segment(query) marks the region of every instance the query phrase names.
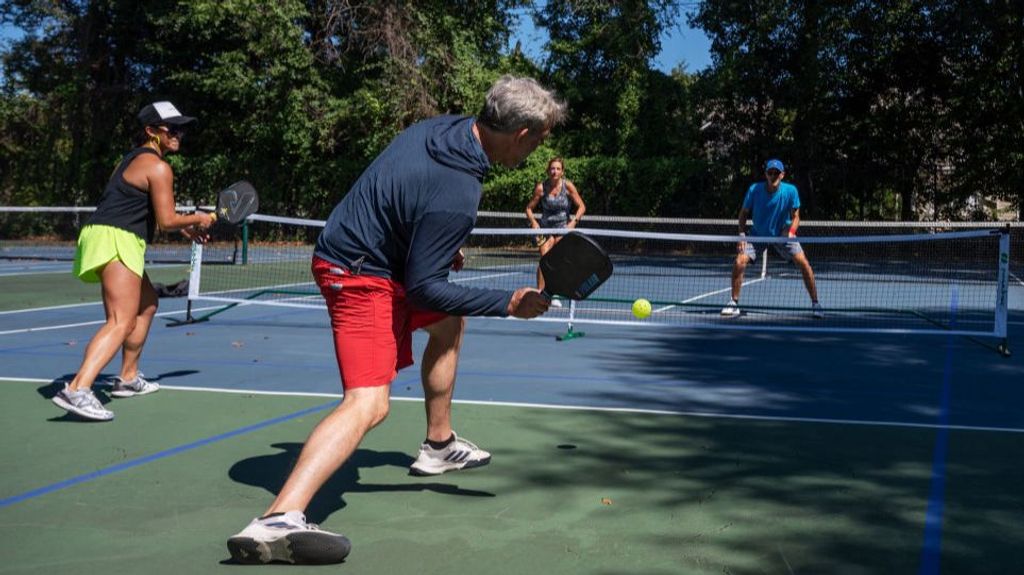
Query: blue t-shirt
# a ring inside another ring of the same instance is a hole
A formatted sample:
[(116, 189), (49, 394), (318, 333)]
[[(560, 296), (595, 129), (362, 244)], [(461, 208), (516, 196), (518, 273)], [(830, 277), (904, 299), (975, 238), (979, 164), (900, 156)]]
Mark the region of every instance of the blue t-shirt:
[(748, 189), (743, 204), (743, 209), (750, 210), (753, 223), (753, 236), (770, 237), (787, 234), (791, 222), (791, 211), (800, 207), (800, 201), (797, 189), (794, 185), (782, 182), (776, 192), (769, 194), (766, 182), (759, 182), (751, 185)]
[(315, 254), (322, 258), (352, 269), (359, 262), (359, 273), (388, 278), (404, 285), (411, 302), (418, 307), (458, 315), (505, 316), (512, 291), (474, 288), (448, 282), (448, 273), (453, 260), (474, 226), (482, 189), (482, 180), (490, 167), (489, 159), (472, 131), (474, 117), (441, 116), (417, 123), (398, 135), (357, 180), (329, 217), (316, 245)]

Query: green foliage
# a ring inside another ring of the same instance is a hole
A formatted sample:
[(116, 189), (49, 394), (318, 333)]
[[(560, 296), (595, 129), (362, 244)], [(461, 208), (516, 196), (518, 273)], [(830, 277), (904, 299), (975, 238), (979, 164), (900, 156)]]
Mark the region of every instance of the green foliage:
[[(474, 114), (492, 80), (504, 73), (534, 76), (556, 89), (569, 103), (570, 119), (518, 170), (495, 169), (485, 183), (483, 208), (522, 211), (551, 156), (560, 154), (592, 213), (731, 218), (767, 156), (781, 156), (789, 167), (787, 178), (800, 188), (806, 218), (959, 218), (993, 214), (996, 199), (1024, 209), (1024, 3), (1004, 0), (973, 4), (943, 0), (909, 0), (896, 2), (785, 0), (676, 2), (672, 0), (511, 0), (392, 2), (357, 0), (119, 0), (60, 2), (13, 1), (0, 3), (0, 19), (22, 27), (27, 36), (0, 47), (0, 203), (26, 205), (92, 204), (97, 200), (113, 166), (130, 146), (137, 110), (147, 102), (166, 98), (200, 120), (173, 161), (178, 199), (210, 202), (216, 189), (244, 177), (261, 189), (265, 211), (323, 218), (377, 153), (410, 123), (440, 113)], [(712, 39), (714, 67), (699, 74), (651, 70), (663, 33), (675, 25), (682, 11)], [(512, 22), (525, 13), (550, 34), (546, 54), (536, 63), (507, 45)]]
[[(700, 162), (666, 158), (631, 159), (615, 156), (564, 157), (565, 177), (574, 183), (591, 213), (639, 216), (656, 216), (664, 213), (666, 206), (683, 190), (691, 190), (703, 166)], [(485, 184), (482, 205), (484, 210), (522, 212), (532, 197), (536, 184), (546, 178), (546, 168), (549, 160), (558, 155), (550, 147), (542, 146), (527, 161), (523, 166), (514, 170), (495, 168)]]

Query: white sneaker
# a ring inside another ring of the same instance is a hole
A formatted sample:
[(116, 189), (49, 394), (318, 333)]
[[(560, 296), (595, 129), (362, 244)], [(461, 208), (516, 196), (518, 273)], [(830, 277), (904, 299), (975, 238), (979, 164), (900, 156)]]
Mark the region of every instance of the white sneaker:
[(741, 313), (737, 300), (731, 300), (726, 306), (721, 309), (720, 315), (726, 317), (738, 317)]
[(227, 541), (227, 547), (233, 559), (241, 564), (264, 564), (274, 562), (313, 565), (339, 563), (344, 560), (351, 550), (351, 542), (342, 535), (321, 530), (317, 525), (306, 522), (304, 514), (298, 511), (291, 511), (286, 513), (265, 518), (254, 518), (247, 527)]
[(564, 306), (563, 305), (561, 301), (557, 299), (552, 299), (550, 302), (550, 307), (555, 308), (561, 308)]
[(95, 396), (90, 388), (76, 391), (71, 391), (66, 383), (64, 389), (60, 391), (52, 398), (52, 402), (68, 412), (73, 413), (83, 418), (95, 421), (111, 421), (114, 417), (114, 413), (103, 406)]
[(812, 314), (815, 319), (823, 319), (825, 316), (823, 309), (818, 302), (812, 302)]
[(478, 467), (488, 464), (491, 458), (491, 454), (478, 448), (475, 444), (459, 437), (453, 432), (454, 441), (444, 448), (440, 449), (435, 449), (425, 442), (421, 446), (417, 459), (410, 467), (410, 475), (424, 476), (437, 475), (450, 471)]
[(113, 378), (113, 385), (110, 395), (114, 397), (123, 398), (153, 393), (159, 390), (159, 385), (144, 378), (142, 372), (138, 372), (135, 378), (129, 381), (126, 381), (119, 377)]

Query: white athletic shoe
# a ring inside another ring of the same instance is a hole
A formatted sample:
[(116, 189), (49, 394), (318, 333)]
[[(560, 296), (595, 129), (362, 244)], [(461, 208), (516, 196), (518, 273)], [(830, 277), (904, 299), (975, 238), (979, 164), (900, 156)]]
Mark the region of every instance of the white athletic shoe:
[(561, 301), (557, 299), (552, 299), (550, 302), (550, 307), (555, 308), (561, 308), (564, 306), (563, 305)]
[(410, 467), (410, 475), (425, 476), (437, 475), (450, 471), (478, 467), (488, 464), (491, 458), (491, 454), (478, 448), (475, 444), (458, 436), (453, 432), (454, 440), (449, 445), (442, 449), (435, 449), (425, 442), (421, 446), (417, 459)]
[(114, 413), (105, 408), (95, 396), (91, 389), (86, 389), (75, 391), (70, 390), (66, 383), (64, 389), (60, 391), (52, 398), (52, 402), (68, 412), (73, 413), (83, 418), (95, 421), (111, 421), (114, 417)]
[(823, 309), (818, 302), (812, 302), (812, 314), (815, 319), (823, 319), (825, 316)]
[(720, 313), (722, 317), (738, 317), (741, 313), (737, 300), (731, 300), (725, 307), (723, 307)]
[(233, 559), (241, 564), (264, 564), (274, 562), (311, 565), (341, 563), (351, 551), (350, 540), (342, 535), (321, 530), (316, 524), (307, 523), (303, 512), (291, 511), (286, 513), (265, 518), (254, 518), (247, 527), (227, 541), (227, 547)]
[(159, 390), (159, 385), (144, 378), (142, 372), (138, 372), (135, 378), (129, 381), (126, 381), (119, 377), (113, 378), (113, 385), (110, 395), (114, 397), (123, 398), (153, 393)]

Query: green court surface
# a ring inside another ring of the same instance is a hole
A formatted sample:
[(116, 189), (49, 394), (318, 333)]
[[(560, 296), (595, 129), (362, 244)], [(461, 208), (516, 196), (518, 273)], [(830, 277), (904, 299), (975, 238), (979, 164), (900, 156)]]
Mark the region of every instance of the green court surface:
[[(343, 565), (289, 568), (289, 572), (486, 574), (913, 573), (919, 568), (936, 433), (934, 428), (801, 422), (463, 403), (455, 406), (456, 429), (494, 454), (490, 466), (431, 478), (410, 477), (406, 471), (424, 431), (422, 402), (394, 401), (391, 414), (320, 493), (308, 512), (310, 519), (351, 538), (354, 550)], [(6, 413), (0, 424), (0, 458), (4, 467), (0, 489), (0, 573), (190, 574), (240, 571), (229, 560), (224, 541), (266, 507), (284, 479), (308, 432), (338, 398), (167, 389), (148, 397), (116, 401), (116, 424), (73, 423), (46, 399), (57, 387), (46, 381), (1, 380), (0, 399)], [(943, 573), (1012, 573), (1020, 570), (1024, 524), (1019, 490), (1024, 472), (1015, 454), (1024, 450), (1024, 434), (953, 429), (949, 432), (941, 553)]]

